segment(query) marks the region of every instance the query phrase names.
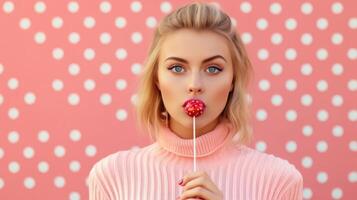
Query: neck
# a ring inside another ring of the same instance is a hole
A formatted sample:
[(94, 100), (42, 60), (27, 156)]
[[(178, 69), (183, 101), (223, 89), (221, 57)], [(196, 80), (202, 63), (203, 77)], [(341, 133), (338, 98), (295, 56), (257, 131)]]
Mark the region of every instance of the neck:
[[(189, 127), (187, 127), (174, 120), (170, 118), (169, 124), (169, 128), (179, 137), (185, 139), (193, 139), (193, 126), (192, 128), (193, 123), (192, 121), (192, 125)], [(211, 131), (216, 127), (219, 122), (219, 119), (217, 118), (208, 124), (202, 127), (198, 127), (197, 124), (197, 117), (196, 120), (196, 137), (199, 137)], [(193, 122), (193, 117), (192, 120)]]

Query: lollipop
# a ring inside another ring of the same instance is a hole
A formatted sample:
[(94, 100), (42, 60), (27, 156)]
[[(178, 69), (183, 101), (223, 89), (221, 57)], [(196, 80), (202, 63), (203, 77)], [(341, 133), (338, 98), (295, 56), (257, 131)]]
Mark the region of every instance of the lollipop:
[(206, 106), (205, 105), (201, 100), (197, 99), (191, 99), (187, 101), (186, 101), (183, 106), (186, 113), (188, 115), (191, 117), (193, 117), (193, 132), (194, 150), (194, 164), (193, 162), (194, 168), (194, 172), (196, 172), (196, 138), (195, 117), (202, 115)]

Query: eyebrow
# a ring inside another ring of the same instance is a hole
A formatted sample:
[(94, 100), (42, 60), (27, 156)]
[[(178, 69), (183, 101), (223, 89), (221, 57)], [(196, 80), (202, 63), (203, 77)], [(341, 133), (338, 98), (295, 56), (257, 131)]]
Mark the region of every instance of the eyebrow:
[[(221, 58), (222, 59), (226, 62), (227, 62), (225, 58), (223, 56), (219, 55), (215, 55), (215, 56), (210, 57), (203, 60), (202, 63), (204, 63), (208, 62), (217, 58)], [(182, 58), (176, 57), (169, 57), (165, 59), (165, 61), (170, 60), (170, 59), (182, 62), (187, 64), (188, 62), (188, 61)]]

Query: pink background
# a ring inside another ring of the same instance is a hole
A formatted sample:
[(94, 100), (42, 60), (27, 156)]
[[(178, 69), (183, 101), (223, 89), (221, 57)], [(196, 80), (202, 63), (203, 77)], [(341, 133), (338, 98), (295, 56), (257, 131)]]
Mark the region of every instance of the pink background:
[[(135, 126), (133, 109), (138, 76), (150, 42), (155, 24), (167, 13), (189, 1), (83, 1), (39, 1), (28, 0), (24, 1), (0, 1), (0, 22), (0, 199), (88, 199), (86, 178), (92, 165), (101, 158), (116, 151), (146, 146), (151, 142), (148, 137), (141, 136)], [(357, 172), (357, 124), (357, 94), (357, 36), (356, 1), (349, 0), (339, 1), (216, 1), (233, 19), (246, 45), (255, 70), (255, 77), (250, 89), (253, 106), (253, 127), (255, 138), (251, 147), (287, 159), (299, 169), (304, 177), (304, 199), (352, 199), (357, 196), (356, 188)]]

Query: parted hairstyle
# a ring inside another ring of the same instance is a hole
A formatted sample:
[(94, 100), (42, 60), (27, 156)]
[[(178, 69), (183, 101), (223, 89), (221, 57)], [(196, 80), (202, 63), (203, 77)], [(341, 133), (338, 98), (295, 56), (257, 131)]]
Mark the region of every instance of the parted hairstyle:
[(220, 119), (227, 119), (232, 123), (235, 133), (235, 142), (242, 144), (246, 144), (251, 142), (252, 136), (249, 120), (250, 114), (249, 96), (247, 91), (253, 70), (244, 45), (229, 16), (214, 4), (195, 2), (183, 6), (173, 11), (164, 17), (157, 26), (155, 30), (153, 39), (139, 79), (138, 88), (135, 105), (135, 109), (138, 125), (140, 129), (149, 134), (152, 140), (156, 141), (159, 125), (163, 125), (166, 121), (162, 114), (166, 112), (161, 95), (160, 91), (155, 84), (158, 79), (157, 75), (158, 69), (159, 54), (164, 38), (173, 32), (182, 29), (191, 29), (197, 31), (212, 31), (221, 35), (227, 39), (233, 66), (233, 82), (234, 88), (229, 94), (225, 108), (220, 115)]

